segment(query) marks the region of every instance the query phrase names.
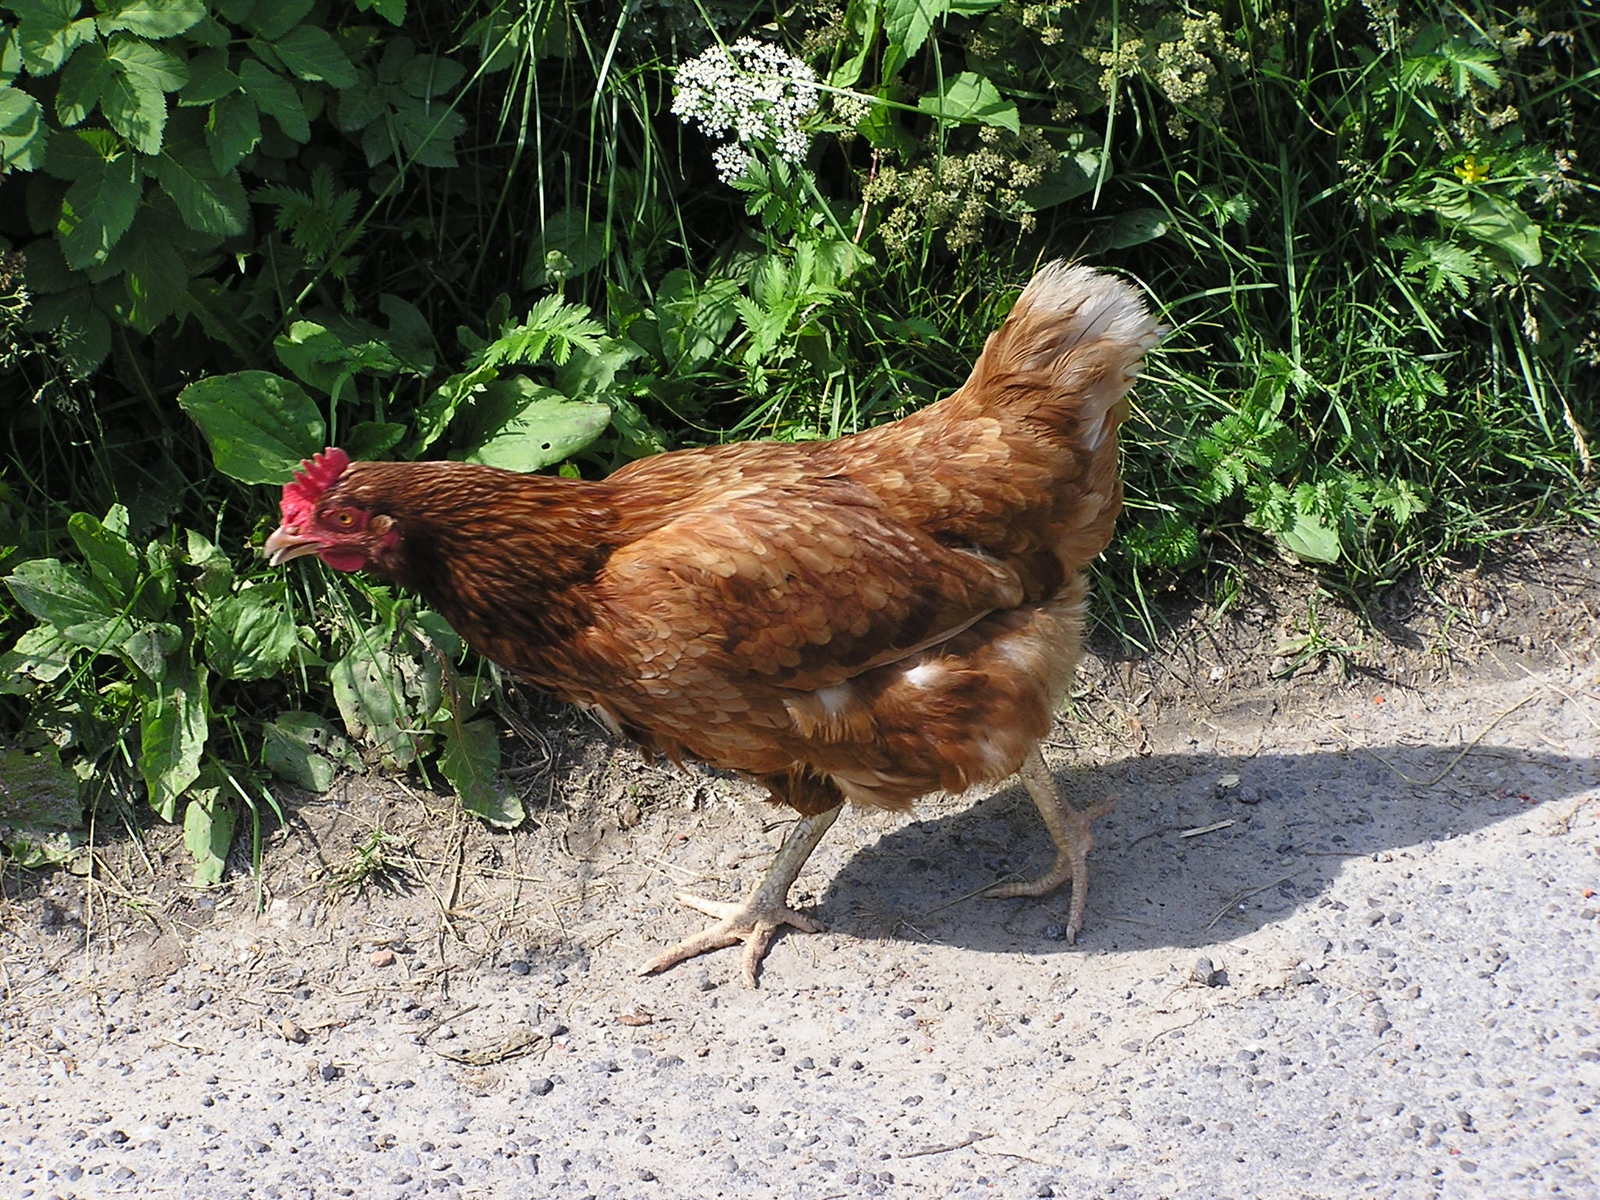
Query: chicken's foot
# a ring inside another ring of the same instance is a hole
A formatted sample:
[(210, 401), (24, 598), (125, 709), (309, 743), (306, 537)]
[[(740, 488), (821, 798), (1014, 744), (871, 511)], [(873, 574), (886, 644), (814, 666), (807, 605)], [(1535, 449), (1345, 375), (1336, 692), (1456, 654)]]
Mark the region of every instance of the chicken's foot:
[(1036, 745), (1023, 760), (1019, 773), (1056, 847), (1056, 858), (1051, 870), (1034, 879), (994, 885), (983, 894), (989, 898), (1006, 898), (1044, 895), (1070, 881), (1072, 891), (1066, 928), (1067, 941), (1074, 942), (1083, 922), (1087, 890), (1087, 855), (1093, 844), (1091, 822), (1110, 811), (1115, 801), (1109, 798), (1089, 808), (1077, 808), (1064, 801)]
[(818, 814), (803, 817), (792, 827), (758, 887), (742, 902), (711, 901), (684, 892), (676, 895), (678, 902), (720, 919), (718, 924), (681, 942), (649, 960), (641, 969), (641, 974), (656, 974), (699, 954), (744, 942), (743, 975), (749, 987), (757, 987), (759, 967), (779, 929), (786, 925), (808, 933), (822, 932), (823, 926), (814, 919), (787, 906), (788, 893), (808, 857), (840, 813), (839, 806)]

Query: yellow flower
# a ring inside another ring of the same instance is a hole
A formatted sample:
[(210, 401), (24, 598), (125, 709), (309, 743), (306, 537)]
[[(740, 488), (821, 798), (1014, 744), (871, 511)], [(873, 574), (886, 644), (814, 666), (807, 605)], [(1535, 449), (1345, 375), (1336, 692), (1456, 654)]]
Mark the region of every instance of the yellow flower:
[(1490, 173), (1487, 167), (1478, 161), (1475, 157), (1469, 155), (1460, 165), (1455, 168), (1455, 172), (1462, 182), (1470, 185), (1480, 183), (1487, 179)]

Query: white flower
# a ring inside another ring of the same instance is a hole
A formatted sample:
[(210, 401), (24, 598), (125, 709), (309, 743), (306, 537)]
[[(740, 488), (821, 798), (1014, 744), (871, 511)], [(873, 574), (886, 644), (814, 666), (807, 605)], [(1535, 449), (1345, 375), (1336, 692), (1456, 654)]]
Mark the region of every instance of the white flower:
[(761, 143), (786, 161), (799, 162), (810, 144), (801, 124), (817, 107), (817, 77), (810, 67), (781, 49), (746, 36), (729, 46), (716, 45), (676, 70), (677, 93), (671, 110), (684, 121), (697, 123), (713, 139), (732, 139), (713, 153), (720, 175), (726, 182), (738, 177), (751, 162), (748, 146)]

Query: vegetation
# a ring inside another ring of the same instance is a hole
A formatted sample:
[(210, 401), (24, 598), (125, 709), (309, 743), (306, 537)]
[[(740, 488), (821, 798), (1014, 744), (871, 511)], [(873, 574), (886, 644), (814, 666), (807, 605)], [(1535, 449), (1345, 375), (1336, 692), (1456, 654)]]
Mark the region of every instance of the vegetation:
[(254, 551), (275, 521), (275, 489), (302, 455), (336, 442), (356, 456), (444, 456), (589, 475), (667, 447), (749, 438), (827, 438), (899, 415), (953, 387), (1036, 263), (1064, 253), (1124, 272), (1145, 286), (1173, 328), (1128, 431), (1129, 517), (1106, 574), (1107, 610), (1136, 631), (1153, 586), (1197, 586), (1266, 552), (1295, 556), (1351, 596), (1563, 512), (1595, 513), (1590, 442), (1600, 366), (1599, 18), (1574, 5), (1308, 0), (1289, 9), (1255, 0), (799, 0), (640, 0), (623, 6), (537, 0), (0, 0), (0, 573), (0, 728), (9, 778), (48, 780), (53, 824), (35, 836), (0, 827), (34, 862), (67, 852), (59, 796), (70, 777), (100, 820), (182, 820), (200, 883), (219, 878), (236, 825), (273, 807), (272, 778), (317, 791), (347, 764), (438, 770), (472, 811), (505, 825), (522, 819), (519, 799), (497, 781), (496, 723), (478, 714), (494, 684), (440, 619), (392, 589), (311, 569), (267, 570)]

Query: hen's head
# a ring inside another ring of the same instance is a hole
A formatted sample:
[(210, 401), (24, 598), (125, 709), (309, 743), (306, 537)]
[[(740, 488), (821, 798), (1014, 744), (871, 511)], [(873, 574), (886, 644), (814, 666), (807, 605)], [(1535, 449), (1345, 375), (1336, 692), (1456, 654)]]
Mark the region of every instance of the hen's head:
[(280, 503), (281, 523), (263, 545), (271, 565), (314, 554), (335, 570), (348, 572), (383, 566), (399, 540), (393, 518), (363, 503), (357, 489), (345, 487), (352, 464), (347, 453), (333, 446), (302, 463), (292, 482), (284, 486)]

